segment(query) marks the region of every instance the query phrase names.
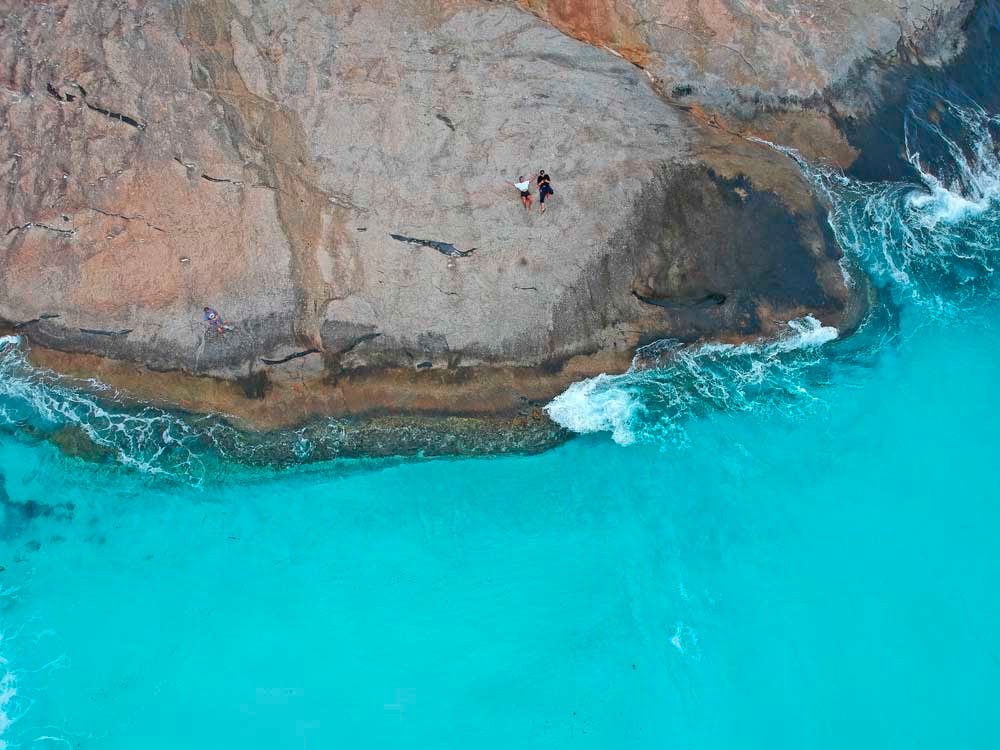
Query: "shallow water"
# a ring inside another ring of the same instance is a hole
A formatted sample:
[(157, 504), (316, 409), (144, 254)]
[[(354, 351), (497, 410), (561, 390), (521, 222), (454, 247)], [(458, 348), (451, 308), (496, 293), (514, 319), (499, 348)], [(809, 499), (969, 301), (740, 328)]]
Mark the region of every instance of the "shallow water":
[[(216, 421), (188, 421), (157, 411), (130, 412), (92, 384), (56, 381), (25, 366), (14, 339), (0, 343), (0, 567), (0, 733), (10, 748), (344, 747), (499, 748), (776, 748), (993, 747), (1000, 725), (995, 706), (1000, 663), (996, 641), (1000, 463), (996, 461), (1000, 371), (996, 262), (1000, 254), (999, 165), (987, 141), (995, 118), (965, 101), (949, 121), (956, 131), (920, 138), (965, 139), (947, 170), (924, 174), (922, 184), (863, 184), (802, 164), (834, 204), (833, 226), (846, 250), (845, 273), (869, 273), (880, 294), (862, 330), (848, 339), (812, 320), (794, 321), (778, 343), (686, 348), (667, 342), (639, 353), (633, 373), (576, 384), (549, 407), (554, 418), (586, 436), (535, 457), (409, 462), (335, 462), (283, 470), (249, 469), (231, 461), (223, 446), (239, 440)], [(68, 457), (35, 436), (39, 427), (77, 425), (110, 456), (102, 465)]]
[(691, 423), (686, 448), (620, 447), (604, 436), (581, 439), (539, 457), (408, 464), (332, 477), (321, 471), (195, 490), (150, 485), (131, 473), (114, 475), (6, 436), (0, 446), (10, 499), (73, 502), (72, 518), (36, 518), (3, 541), (4, 653), (17, 677), (17, 696), (6, 709), (17, 721), (6, 733), (12, 747), (49, 747), (55, 737), (82, 748), (413, 746), (426, 747), (788, 747), (991, 747), (1000, 725), (994, 702), (1000, 670), (996, 640), (1000, 467), (995, 459), (1000, 371), (997, 330), (958, 325), (925, 330), (863, 372), (843, 372), (824, 390), (822, 406), (803, 418), (721, 414)]

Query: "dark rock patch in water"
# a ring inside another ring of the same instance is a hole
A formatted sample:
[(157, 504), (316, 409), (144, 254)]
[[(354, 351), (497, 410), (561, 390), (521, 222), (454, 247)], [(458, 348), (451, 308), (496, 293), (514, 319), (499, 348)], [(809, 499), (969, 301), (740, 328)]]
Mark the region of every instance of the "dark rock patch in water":
[(60, 521), (71, 521), (73, 517), (75, 508), (73, 502), (68, 502), (51, 505), (39, 502), (35, 500), (19, 501), (13, 500), (7, 493), (5, 476), (0, 473), (0, 538), (7, 539), (14, 539), (26, 532), (34, 522), (40, 519), (50, 518)]

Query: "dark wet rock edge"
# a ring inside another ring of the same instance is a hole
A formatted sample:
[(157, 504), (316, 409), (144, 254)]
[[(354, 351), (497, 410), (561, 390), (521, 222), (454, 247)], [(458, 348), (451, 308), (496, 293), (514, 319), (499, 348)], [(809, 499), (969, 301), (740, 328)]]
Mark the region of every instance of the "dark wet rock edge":
[[(295, 429), (282, 429), (260, 432), (239, 429), (220, 417), (206, 417), (175, 410), (168, 412), (173, 417), (194, 427), (199, 436), (172, 450), (191, 450), (207, 468), (217, 464), (220, 471), (234, 463), (245, 467), (282, 469), (345, 459), (464, 458), (538, 454), (568, 441), (575, 435), (551, 421), (537, 405), (526, 407), (522, 415), (513, 418), (389, 415), (334, 419), (314, 419)], [(26, 423), (3, 428), (31, 441), (47, 441), (67, 456), (98, 464), (114, 463), (116, 451), (110, 446), (93, 442), (78, 425), (61, 425), (48, 428)], [(172, 471), (179, 480), (190, 478)]]
[[(892, 56), (871, 60), (855, 67), (851, 74), (827, 93), (827, 100), (851, 103), (857, 112), (842, 113), (833, 108), (835, 122), (860, 154), (848, 172), (849, 176), (866, 181), (917, 180), (917, 171), (905, 158), (904, 136), (906, 115), (916, 99), (931, 104), (938, 98), (949, 98), (961, 102), (970, 99), (989, 111), (1000, 111), (1000, 27), (1000, 0), (977, 0), (961, 26), (966, 45), (955, 58), (940, 66), (916, 47), (900, 45)], [(938, 41), (945, 46), (957, 44), (960, 39)], [(948, 27), (948, 19), (938, 18), (940, 29)], [(933, 37), (934, 29), (928, 29), (927, 34)]]
[(73, 326), (63, 318), (57, 321), (50, 316), (23, 322), (16, 332), (26, 334), (31, 341), (45, 347), (69, 353), (92, 354), (109, 359), (136, 362), (156, 372), (191, 372), (195, 374), (228, 369), (235, 363), (254, 362), (265, 359), (282, 359), (268, 356), (295, 338), (293, 328), (293, 316), (290, 312), (284, 316), (273, 315), (250, 317), (242, 320), (236, 331), (218, 334), (206, 326), (203, 332), (204, 337), (211, 340), (211, 346), (204, 346), (195, 366), (186, 358), (168, 348), (157, 346), (152, 342), (133, 340), (128, 335), (129, 329), (111, 330)]
[[(627, 226), (609, 241), (618, 246), (614, 256), (622, 261), (587, 269), (582, 278), (596, 288), (618, 290), (614, 301), (618, 320), (629, 321), (629, 309), (639, 305), (646, 315), (659, 316), (659, 324), (648, 326), (640, 344), (667, 337), (686, 342), (712, 339), (724, 334), (750, 337), (772, 335), (778, 318), (799, 317), (805, 309), (842, 328), (851, 328), (853, 299), (835, 298), (817, 276), (820, 266), (834, 264), (843, 256), (828, 225), (826, 209), (816, 200), (810, 213), (800, 214), (790, 209), (776, 193), (756, 187), (746, 174), (727, 179), (701, 164), (678, 168), (665, 164), (637, 202)], [(587, 316), (578, 306), (587, 299), (568, 293), (557, 307), (558, 329), (571, 329)], [(766, 311), (775, 318), (762, 319), (760, 311)]]

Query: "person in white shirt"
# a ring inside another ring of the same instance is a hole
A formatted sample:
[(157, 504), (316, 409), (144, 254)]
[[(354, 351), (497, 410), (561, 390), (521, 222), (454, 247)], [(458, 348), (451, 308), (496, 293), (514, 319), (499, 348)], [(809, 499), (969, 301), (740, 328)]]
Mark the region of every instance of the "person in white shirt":
[(527, 211), (531, 211), (533, 199), (530, 189), (530, 180), (526, 180), (523, 176), (519, 176), (517, 183), (508, 183), (520, 191), (521, 201)]

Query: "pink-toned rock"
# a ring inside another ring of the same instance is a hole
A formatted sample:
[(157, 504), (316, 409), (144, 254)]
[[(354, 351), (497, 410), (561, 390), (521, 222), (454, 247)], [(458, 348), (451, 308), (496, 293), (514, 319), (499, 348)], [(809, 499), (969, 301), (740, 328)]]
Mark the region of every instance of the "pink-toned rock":
[[(179, 379), (206, 375), (232, 382), (266, 368), (272, 417), (247, 409), (246, 419), (269, 424), (314, 412), (510, 410), (521, 398), (547, 399), (573, 378), (626, 366), (636, 344), (659, 337), (743, 339), (777, 332), (789, 318), (808, 312), (848, 328), (860, 309), (838, 273), (838, 250), (823, 225), (823, 210), (792, 163), (740, 134), (786, 135), (845, 162), (853, 153), (825, 112), (802, 111), (800, 100), (823, 93), (866, 57), (913, 38), (930, 16), (889, 3), (766, 3), (531, 0), (529, 14), (513, 3), (415, 0), (339, 2), (265, 0), (107, 3), (95, 0), (33, 4), (0, 0), (0, 154), (6, 182), (0, 209), (0, 317), (12, 323), (39, 320), (20, 329), (57, 367), (99, 369), (89, 353), (125, 364), (99, 368), (141, 396), (198, 408), (241, 410), (230, 395), (202, 399)], [(551, 172), (556, 193), (545, 216), (525, 213), (510, 182), (541, 168)], [(737, 119), (754, 94), (788, 98), (790, 108)], [(221, 335), (210, 332), (201, 317), (205, 305), (219, 309), (236, 329)], [(146, 390), (128, 362), (178, 374)], [(951, 24), (965, 4), (950, 0), (941, 10)]]

